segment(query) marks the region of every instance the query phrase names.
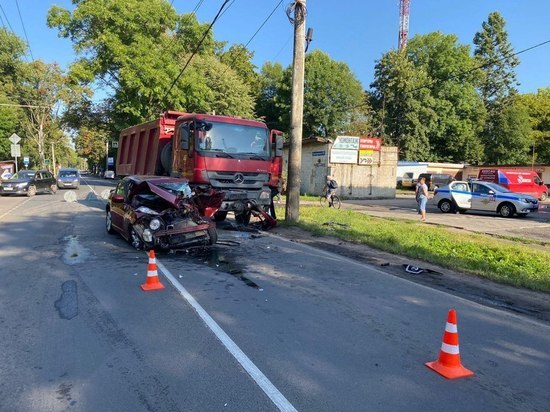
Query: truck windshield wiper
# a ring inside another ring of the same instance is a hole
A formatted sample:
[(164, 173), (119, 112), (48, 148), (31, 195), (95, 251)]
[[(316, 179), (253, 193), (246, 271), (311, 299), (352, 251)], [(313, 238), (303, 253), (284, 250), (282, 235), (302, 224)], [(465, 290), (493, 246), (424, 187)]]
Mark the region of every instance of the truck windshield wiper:
[(212, 149), (214, 150), (211, 150), (215, 152), (215, 156), (218, 157), (229, 158), (233, 158), (235, 157), (226, 152), (224, 152), (220, 149)]
[(248, 152), (246, 153), (242, 153), (242, 154), (251, 156), (250, 157), (250, 159), (257, 160), (266, 160), (265, 157), (259, 155), (256, 153)]

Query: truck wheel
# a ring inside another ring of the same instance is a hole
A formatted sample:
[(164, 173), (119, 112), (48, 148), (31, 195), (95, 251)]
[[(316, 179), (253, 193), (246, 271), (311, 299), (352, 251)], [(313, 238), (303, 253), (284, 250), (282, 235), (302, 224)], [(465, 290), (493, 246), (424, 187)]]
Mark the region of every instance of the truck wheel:
[(451, 202), (449, 200), (445, 199), (439, 202), (439, 209), (444, 213), (449, 213), (453, 210), (453, 206)]
[(144, 244), (139, 235), (133, 226), (130, 226), (129, 231), (129, 236), (128, 240), (131, 245), (137, 250), (139, 250), (144, 248)]
[(251, 212), (249, 211), (245, 211), (245, 212), (235, 215), (235, 221), (239, 224), (245, 226), (249, 224), (251, 216)]
[(217, 231), (215, 227), (211, 227), (207, 229), (208, 237), (208, 244), (210, 245), (214, 245), (216, 242), (217, 244), (218, 236)]
[(500, 205), (497, 211), (500, 215), (501, 216), (506, 218), (511, 217), (516, 213), (515, 206), (509, 203), (502, 203), (504, 204)]
[(220, 222), (225, 220), (227, 216), (227, 211), (219, 211), (214, 214), (214, 219), (216, 222)]

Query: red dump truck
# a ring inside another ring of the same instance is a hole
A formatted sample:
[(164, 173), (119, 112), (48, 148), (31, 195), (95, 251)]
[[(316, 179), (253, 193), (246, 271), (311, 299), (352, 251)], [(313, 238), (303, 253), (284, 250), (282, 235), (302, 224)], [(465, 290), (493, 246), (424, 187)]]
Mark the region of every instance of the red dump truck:
[(266, 217), (278, 188), (282, 172), (283, 135), (280, 131), (268, 129), (265, 123), (237, 118), (205, 114), (193, 114), (171, 111), (167, 111), (155, 120), (124, 129), (120, 134), (116, 166), (116, 172), (118, 176), (137, 175), (162, 175), (187, 178), (191, 186), (205, 186), (224, 192), (224, 201), (214, 216), (218, 222), (226, 218), (228, 212), (233, 212), (238, 223), (248, 224), (251, 214), (259, 212)]

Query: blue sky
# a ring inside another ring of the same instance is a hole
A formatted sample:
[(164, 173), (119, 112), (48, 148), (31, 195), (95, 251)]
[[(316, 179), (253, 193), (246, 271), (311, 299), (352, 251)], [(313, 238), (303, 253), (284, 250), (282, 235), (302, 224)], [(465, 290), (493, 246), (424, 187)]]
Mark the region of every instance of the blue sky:
[[(386, 51), (397, 47), (399, 18), (398, 11), (398, 0), (351, 0), (338, 2), (326, 0), (308, 0), (307, 27), (313, 28), (314, 36), (309, 51), (317, 49), (329, 54), (333, 59), (347, 63), (366, 89), (372, 81), (375, 63)], [(411, 0), (410, 13), (410, 36), (438, 31), (448, 34), (456, 34), (462, 44), (472, 45), (472, 39), (491, 11), (499, 11), (506, 21), (509, 38), (516, 52), (550, 40), (550, 0)], [(48, 29), (45, 22), (47, 11), (54, 3), (71, 9), (72, 5), (68, 0), (52, 2), (45, 0), (0, 0), (0, 9), (1, 24), (10, 26), (20, 37), (25, 38), (23, 28), (25, 28), (33, 57), (49, 62), (57, 62), (65, 68), (74, 58), (71, 41), (58, 38), (56, 30)], [(247, 43), (267, 17), (278, 4), (280, 0), (232, 0), (229, 7), (214, 26), (214, 38), (232, 43)], [(253, 62), (259, 67), (266, 61), (278, 61), (286, 67), (291, 63), (293, 28), (286, 17), (285, 8), (292, 0), (284, 0), (267, 23), (247, 47), (255, 53)], [(516, 70), (520, 84), (520, 92), (535, 92), (538, 88), (550, 86), (550, 43), (518, 55), (521, 63)], [(200, 22), (212, 21), (224, 0), (173, 0), (173, 5), (179, 13), (191, 12), (198, 5), (197, 15)], [(18, 14), (17, 3), (22, 17)]]

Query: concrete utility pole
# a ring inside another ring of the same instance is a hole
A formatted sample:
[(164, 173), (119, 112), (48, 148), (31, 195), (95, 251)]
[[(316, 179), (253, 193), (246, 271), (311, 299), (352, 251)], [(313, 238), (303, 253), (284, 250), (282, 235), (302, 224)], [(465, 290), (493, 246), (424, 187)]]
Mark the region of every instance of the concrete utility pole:
[(299, 208), (301, 177), (302, 140), (303, 118), (304, 84), (305, 44), (306, 0), (295, 0), (294, 5), (294, 42), (293, 65), (292, 90), (292, 101), (289, 156), (288, 171), (286, 214), (286, 222), (297, 222), (299, 219)]

